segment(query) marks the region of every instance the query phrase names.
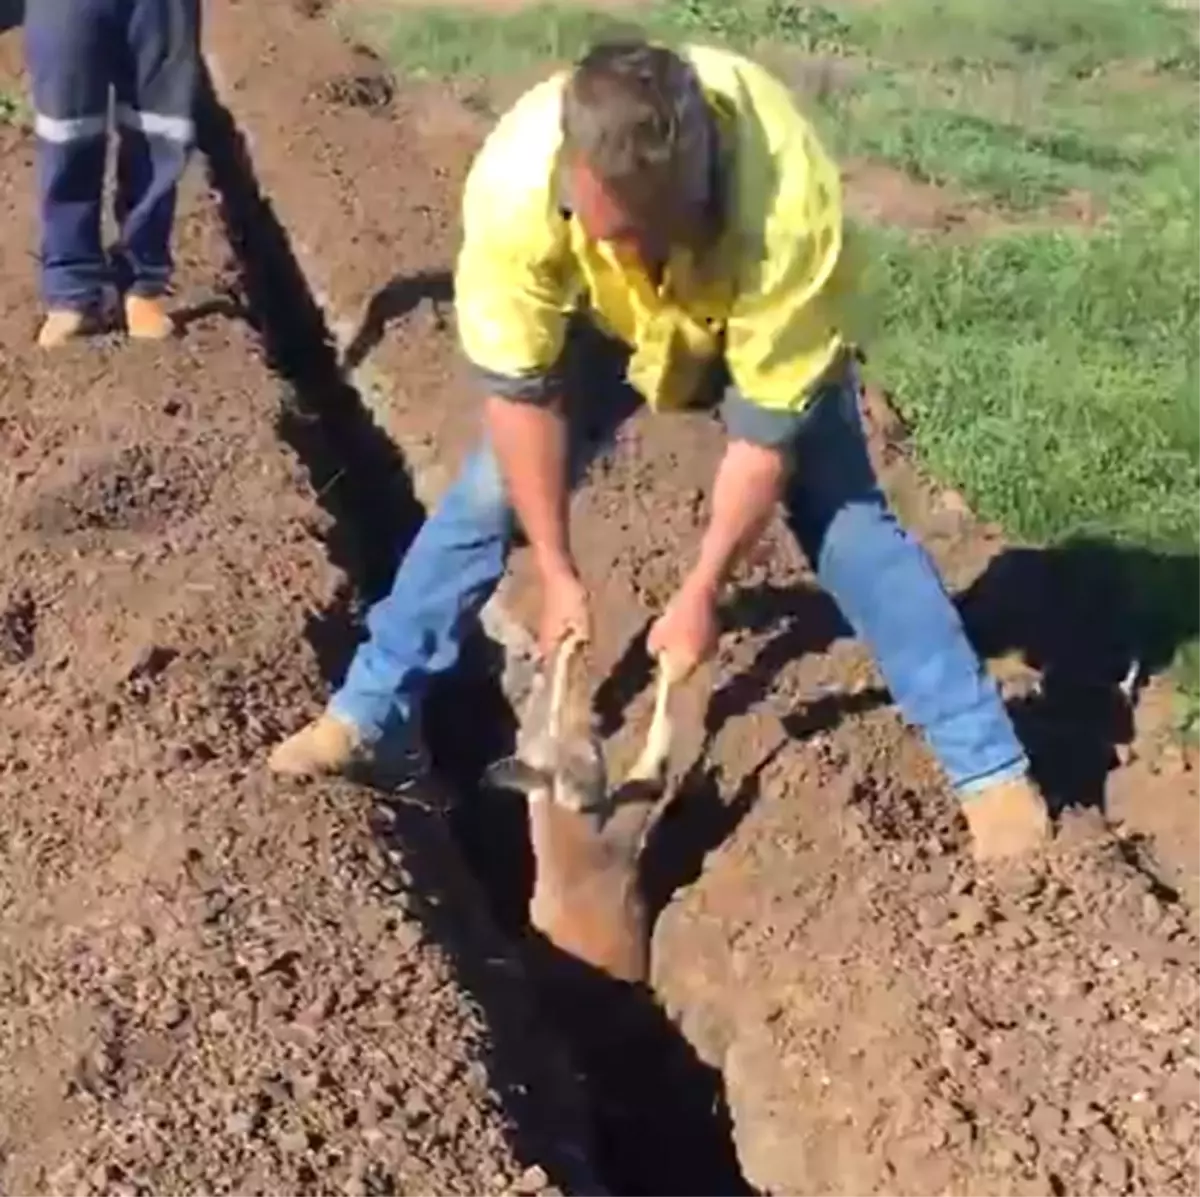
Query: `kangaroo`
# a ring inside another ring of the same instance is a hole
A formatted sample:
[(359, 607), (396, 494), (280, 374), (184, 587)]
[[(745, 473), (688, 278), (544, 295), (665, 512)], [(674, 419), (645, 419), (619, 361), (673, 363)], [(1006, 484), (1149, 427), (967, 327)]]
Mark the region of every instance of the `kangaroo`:
[(529, 827), (536, 874), (529, 912), (531, 926), (555, 947), (617, 979), (637, 983), (648, 978), (650, 929), (638, 872), (644, 836), (665, 789), (672, 728), (669, 710), (670, 676), (663, 661), (659, 666), (653, 719), (641, 755), (622, 783), (610, 791), (601, 747), (595, 734), (587, 646), (576, 638), (563, 643), (536, 679), (520, 724), (516, 754), (492, 766), (487, 775), (493, 784), (523, 791), (527, 795)]

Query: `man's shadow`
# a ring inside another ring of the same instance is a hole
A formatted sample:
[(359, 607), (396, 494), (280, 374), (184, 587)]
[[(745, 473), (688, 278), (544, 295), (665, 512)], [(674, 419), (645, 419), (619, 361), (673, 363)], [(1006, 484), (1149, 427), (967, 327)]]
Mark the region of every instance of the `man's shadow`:
[(1133, 741), (1133, 716), (1139, 687), (1150, 677), (1170, 667), (1180, 649), (1195, 640), (1200, 626), (1200, 559), (1195, 552), (1162, 550), (1122, 545), (1099, 538), (1080, 538), (1049, 549), (1015, 548), (1002, 552), (958, 601), (970, 636), (984, 657), (1016, 655), (1042, 675), (1037, 686), (1010, 701), (1010, 710), (1032, 759), (1034, 771), (1056, 810), (1068, 805), (1103, 807), (1106, 777), (1117, 762), (1117, 748)]
[(344, 370), (352, 371), (358, 367), (382, 340), (390, 324), (425, 303), (430, 304), (440, 327), (448, 321), (448, 314), (442, 310), (453, 301), (453, 280), (448, 271), (422, 272), (412, 275), (398, 275), (372, 296), (359, 327), (344, 351), (341, 364)]
[[(1069, 805), (1102, 806), (1107, 775), (1117, 761), (1117, 746), (1131, 742), (1138, 685), (1166, 668), (1200, 630), (1200, 560), (1195, 553), (1152, 550), (1092, 538), (1048, 548), (1015, 548), (1003, 551), (957, 600), (970, 640), (985, 659), (1016, 655), (1041, 675), (1037, 685), (1009, 700), (1010, 713), (1055, 812)], [(830, 599), (808, 582), (789, 587), (768, 585), (744, 592), (734, 602), (726, 623), (755, 632), (776, 628), (750, 665), (715, 689), (704, 716), (704, 748), (687, 770), (647, 849), (646, 873), (654, 910), (660, 909), (676, 889), (697, 877), (705, 855), (730, 836), (757, 800), (758, 778), (782, 745), (749, 770), (732, 796), (721, 793), (720, 772), (706, 751), (727, 721), (746, 713), (769, 697), (781, 668), (803, 654), (823, 651), (850, 631)], [(806, 698), (780, 717), (785, 738), (798, 741), (893, 700), (884, 686), (855, 691), (828, 691)], [(644, 632), (634, 638), (596, 695), (601, 734), (614, 733), (633, 699), (650, 684), (654, 667), (645, 649)]]

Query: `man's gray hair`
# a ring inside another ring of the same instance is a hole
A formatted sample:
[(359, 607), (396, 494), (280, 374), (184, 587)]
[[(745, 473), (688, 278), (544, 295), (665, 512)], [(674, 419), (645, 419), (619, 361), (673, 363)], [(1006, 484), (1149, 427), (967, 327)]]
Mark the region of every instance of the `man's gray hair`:
[(709, 187), (713, 130), (712, 118), (699, 77), (691, 63), (670, 49), (632, 40), (601, 43), (593, 47), (576, 65), (565, 90), (562, 123), (567, 155), (585, 163), (613, 195), (639, 220), (672, 221), (679, 219), (684, 209), (703, 204)]

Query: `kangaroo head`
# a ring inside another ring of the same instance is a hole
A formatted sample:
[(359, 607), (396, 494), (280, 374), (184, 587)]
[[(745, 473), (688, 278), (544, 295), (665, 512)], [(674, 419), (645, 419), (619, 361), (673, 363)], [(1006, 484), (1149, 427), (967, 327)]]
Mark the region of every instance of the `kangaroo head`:
[(527, 793), (530, 835), (536, 868), (529, 922), (559, 949), (625, 981), (643, 981), (648, 971), (649, 929), (640, 890), (638, 863), (644, 835), (664, 790), (671, 738), (666, 670), (660, 670), (653, 719), (642, 752), (620, 785), (609, 791), (603, 754), (594, 730), (591, 707), (592, 687), (585, 645), (568, 642), (559, 649), (537, 680), (522, 716), (516, 754), (488, 770), (490, 782)]
[(567, 639), (539, 672), (521, 716), (515, 754), (490, 766), (485, 778), (491, 784), (524, 792), (533, 804), (547, 801), (557, 810), (591, 817), (585, 822), (592, 835), (623, 841), (642, 829), (665, 787), (673, 729), (669, 709), (670, 680), (665, 666), (659, 668), (653, 717), (642, 751), (631, 769), (616, 787), (610, 787), (603, 751), (596, 734), (592, 706), (593, 684), (587, 644), (577, 639)]
[(580, 813), (604, 809), (608, 779), (602, 750), (595, 732), (591, 703), (590, 659), (587, 644), (578, 638), (567, 638), (535, 678), (519, 723), (515, 755), (492, 764), (484, 778), (491, 784), (524, 792), (533, 801), (551, 800), (559, 807)]

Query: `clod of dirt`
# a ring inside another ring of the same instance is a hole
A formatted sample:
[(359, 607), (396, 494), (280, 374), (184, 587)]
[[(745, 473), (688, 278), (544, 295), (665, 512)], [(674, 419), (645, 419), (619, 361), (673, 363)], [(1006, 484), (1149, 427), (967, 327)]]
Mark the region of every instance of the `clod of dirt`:
[(58, 535), (96, 530), (153, 532), (194, 510), (205, 501), (207, 478), (177, 449), (153, 451), (135, 445), (90, 466), (65, 487), (40, 499), (24, 520), (27, 529)]
[(365, 70), (337, 77), (328, 81), (318, 89), (319, 97), (325, 102), (336, 105), (363, 109), (374, 112), (387, 108), (392, 102), (395, 92), (394, 82), (383, 70)]
[(36, 603), (30, 591), (23, 587), (9, 598), (0, 611), (0, 664), (18, 665), (31, 658), (34, 652), (37, 621)]

